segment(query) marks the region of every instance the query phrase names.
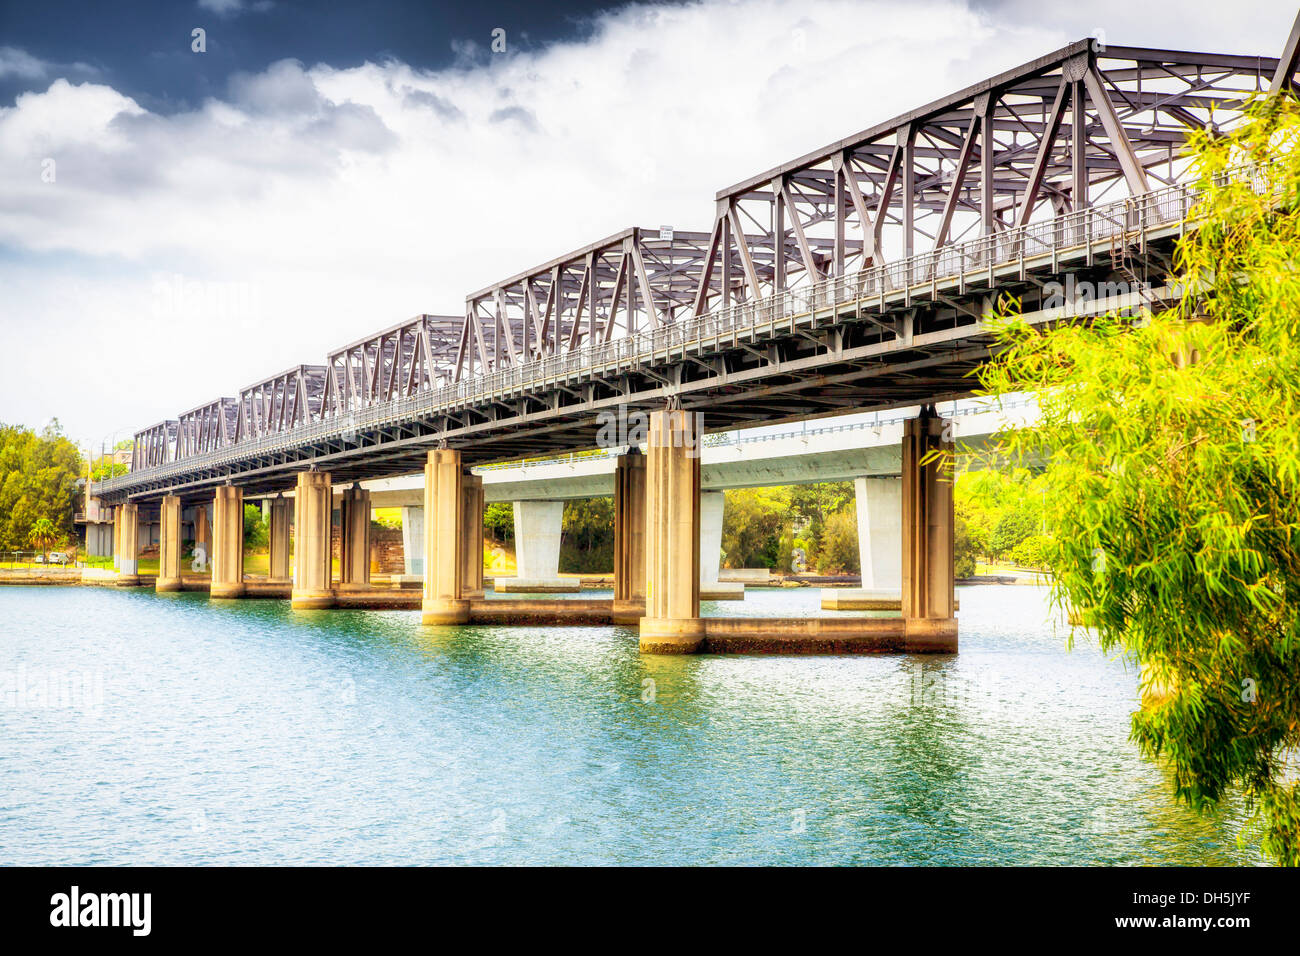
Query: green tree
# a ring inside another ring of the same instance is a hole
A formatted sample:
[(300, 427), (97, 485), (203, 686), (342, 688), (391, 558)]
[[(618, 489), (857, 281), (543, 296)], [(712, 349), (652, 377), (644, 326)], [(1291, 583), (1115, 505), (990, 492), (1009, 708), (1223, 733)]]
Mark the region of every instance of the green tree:
[(1021, 540), (1011, 551), (1010, 556), (1012, 562), (1017, 566), (1022, 568), (1045, 569), (1050, 566), (1052, 548), (1054, 544), (1050, 536), (1046, 535), (1033, 534)]
[(268, 547), (269, 543), (269, 528), (263, 517), (261, 509), (257, 504), (244, 504), (244, 548), (252, 550), (256, 550)]
[(486, 505), (484, 512), (484, 528), (486, 533), (492, 540), (507, 544), (512, 543), (514, 538), (514, 527), (513, 508), (510, 502), (494, 502)]
[(54, 544), (58, 537), (58, 532), (54, 524), (50, 519), (42, 517), (36, 520), (28, 534), (28, 540), (35, 547), (42, 551), (43, 561), (48, 561), (49, 550)]
[[(820, 482), (788, 486), (789, 502), (788, 510), (790, 519), (803, 519), (806, 528), (802, 533), (806, 552), (810, 565), (814, 563), (814, 556), (821, 550), (823, 533), (830, 517), (854, 505), (855, 497), (853, 481)], [(788, 569), (788, 555), (784, 560)]]
[(726, 490), (725, 495), (722, 548), (726, 555), (726, 565), (731, 568), (758, 567), (777, 567), (781, 535), (789, 520), (790, 502), (789, 488), (777, 488), (747, 488)]
[(30, 544), (29, 533), (38, 519), (47, 518), (55, 526), (57, 538), (73, 534), (73, 516), (80, 499), (77, 484), (85, 469), (81, 455), (73, 443), (65, 437), (58, 422), (55, 418), (39, 433), (27, 428), (0, 424), (0, 550), (21, 550)]
[(1007, 510), (1000, 515), (988, 538), (988, 552), (992, 557), (1000, 559), (1008, 557), (1020, 544), (1035, 533), (1038, 529), (1034, 517), (1022, 510)]
[(91, 466), (91, 481), (99, 482), (128, 473), (129, 469), (128, 465), (124, 463), (115, 463), (110, 456), (102, 456), (94, 461)]
[(964, 470), (958, 474), (954, 491), (956, 515), (965, 525), (967, 537), (966, 546), (973, 556), (982, 555), (994, 559), (1004, 558), (1024, 539), (1042, 530), (1043, 485), (1041, 478), (1022, 468), (1007, 468), (1005, 462), (995, 459), (992, 467), (979, 470)]
[(955, 521), (954, 540), (954, 576), (959, 579), (972, 577), (976, 570), (976, 556), (977, 552), (967, 522), (961, 516), (957, 516)]
[[(1132, 735), (1143, 752), (1168, 762), (1177, 799), (1197, 808), (1213, 807), (1229, 789), (1240, 788), (1254, 810), (1262, 850), (1285, 864), (1300, 865), (1300, 785), (1286, 767), (1300, 740), (1300, 268), (1300, 106), (1290, 97), (1257, 101), (1238, 129), (1193, 134), (1192, 147), (1203, 195), (1194, 214), (1199, 225), (1178, 245), (1173, 283), (1186, 293), (1174, 307), (1138, 320), (1109, 317), (1039, 329), (1008, 313), (995, 323), (1000, 357), (982, 371), (984, 388), (995, 394), (1036, 390), (1042, 415), (1035, 426), (1002, 436), (1007, 454), (1050, 461), (1043, 495), (1056, 602), (1084, 614), (1104, 649), (1117, 648), (1142, 667), (1142, 704), (1133, 716)], [(1252, 176), (1225, 175), (1246, 161), (1270, 163)]]
[(845, 509), (833, 512), (826, 518), (819, 550), (816, 555), (816, 565), (819, 571), (830, 574), (841, 573), (857, 573), (860, 569), (856, 510), (851, 499)]
[(607, 573), (613, 571), (614, 557), (613, 527), (614, 510), (611, 496), (567, 501), (564, 506), (560, 558), (560, 570), (569, 573)]

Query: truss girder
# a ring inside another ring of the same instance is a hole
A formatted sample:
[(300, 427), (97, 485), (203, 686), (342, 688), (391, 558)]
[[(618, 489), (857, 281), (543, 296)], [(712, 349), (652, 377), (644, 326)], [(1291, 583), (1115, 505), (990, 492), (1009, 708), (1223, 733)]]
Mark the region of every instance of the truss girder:
[(239, 411), (236, 433), (236, 443), (286, 431), (320, 421), (325, 392), (326, 366), (299, 365), (240, 390), (238, 399)]
[[(562, 355), (596, 343), (606, 343), (644, 330), (664, 327), (694, 313), (701, 275), (718, 255), (719, 233), (717, 225), (712, 232), (631, 228), (471, 294), (466, 301), (466, 317), (454, 381), (550, 356)], [(730, 283), (740, 296), (738, 276), (771, 273), (777, 256), (761, 235), (751, 233), (744, 249), (734, 248), (728, 265), (707, 283), (714, 294), (722, 295)], [(825, 254), (828, 244), (818, 243), (819, 252)]]
[(323, 374), (318, 419), (339, 418), (380, 403), (429, 393), (451, 380), (464, 321), (458, 316), (421, 314), (408, 321), (389, 328), (330, 353), (322, 370)]
[(985, 236), (1127, 195), (1135, 195), (1184, 179), (1188, 163), (1181, 150), (1193, 129), (1225, 129), (1240, 118), (1246, 98), (1270, 86), (1277, 59), (1101, 46), (1083, 39), (1042, 58), (719, 192), (716, 198), (725, 249), (698, 280), (695, 313), (700, 316), (731, 303), (718, 289), (717, 276), (729, 263), (758, 258), (752, 233), (724, 227), (742, 220), (763, 224), (756, 237), (763, 249), (781, 251), (771, 268), (757, 268), (758, 295), (767, 295), (972, 238)]
[(168, 420), (154, 425), (135, 434), (132, 449), (132, 461), (131, 470), (154, 467), (176, 460), (176, 452), (179, 423), (175, 420)]

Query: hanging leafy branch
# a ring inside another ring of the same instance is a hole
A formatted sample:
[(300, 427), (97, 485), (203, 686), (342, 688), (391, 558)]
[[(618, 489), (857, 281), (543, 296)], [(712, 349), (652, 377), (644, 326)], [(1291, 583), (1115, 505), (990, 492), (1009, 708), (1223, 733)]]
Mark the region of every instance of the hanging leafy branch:
[[(1000, 352), (980, 373), (985, 394), (1036, 391), (1042, 416), (1034, 427), (1004, 433), (1001, 452), (1020, 462), (1046, 462), (1044, 516), (1050, 532), (1054, 601), (1083, 616), (1104, 649), (1117, 649), (1142, 668), (1142, 706), (1133, 716), (1132, 736), (1143, 752), (1171, 767), (1176, 798), (1200, 810), (1215, 806), (1227, 791), (1240, 789), (1256, 812), (1254, 823), (1263, 851), (1286, 865), (1300, 864), (1300, 802), (1295, 761), (1300, 728), (1300, 294), (1300, 108), (1292, 98), (1262, 98), (1250, 106), (1247, 123), (1230, 132), (1200, 132), (1190, 141), (1202, 196), (1193, 215), (1197, 225), (1178, 245), (1173, 280), (1184, 292), (1174, 307), (1139, 320), (1113, 316), (1034, 327), (1009, 302), (992, 318)], [(1245, 163), (1261, 164), (1255, 176), (1226, 175)]]

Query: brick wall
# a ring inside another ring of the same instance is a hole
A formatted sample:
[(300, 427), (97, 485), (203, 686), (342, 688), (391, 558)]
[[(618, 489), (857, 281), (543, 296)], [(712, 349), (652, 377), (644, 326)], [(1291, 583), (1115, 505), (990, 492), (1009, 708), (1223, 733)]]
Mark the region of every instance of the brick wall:
[(401, 529), (379, 527), (371, 525), (371, 561), (372, 571), (382, 573), (399, 574), (404, 571), (404, 551)]
[[(399, 574), (404, 572), (404, 552), (401, 529), (391, 529), (372, 524), (370, 531), (371, 544), (370, 549), (371, 573)], [(333, 557), (338, 560), (341, 555), (341, 528), (336, 523), (332, 528), (331, 540)]]

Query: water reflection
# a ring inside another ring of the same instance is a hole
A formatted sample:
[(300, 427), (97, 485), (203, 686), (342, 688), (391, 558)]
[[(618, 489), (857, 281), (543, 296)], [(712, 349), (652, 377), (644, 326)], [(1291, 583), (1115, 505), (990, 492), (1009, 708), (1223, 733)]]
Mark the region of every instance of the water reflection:
[[(291, 611), (284, 601), (210, 602), (201, 594), (0, 588), (0, 670), (75, 670), (104, 677), (100, 713), (5, 705), (0, 714), (6, 757), (0, 764), (0, 856), (18, 863), (947, 863), (1242, 863), (1259, 857), (1235, 846), (1240, 807), (1203, 819), (1173, 805), (1160, 769), (1138, 758), (1126, 735), (1137, 679), (1086, 645), (1066, 653), (1037, 588), (975, 588), (962, 591), (962, 653), (955, 657), (642, 657), (629, 628), (422, 628), (414, 611)], [(744, 614), (815, 614), (818, 594), (751, 590)], [(713, 613), (740, 612), (743, 605), (719, 601)]]

